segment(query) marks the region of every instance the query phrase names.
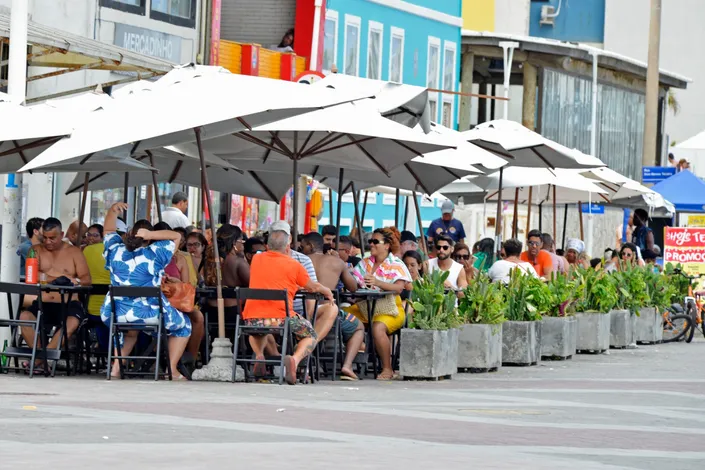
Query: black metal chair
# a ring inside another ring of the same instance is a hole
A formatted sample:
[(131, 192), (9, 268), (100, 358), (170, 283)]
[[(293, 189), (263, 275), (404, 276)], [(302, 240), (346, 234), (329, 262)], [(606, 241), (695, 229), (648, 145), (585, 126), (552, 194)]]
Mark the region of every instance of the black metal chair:
[[(158, 381), (161, 374), (172, 380), (172, 372), (168, 355), (168, 346), (167, 333), (164, 323), (164, 309), (160, 287), (110, 286), (109, 293), (111, 305), (111, 316), (108, 353), (108, 362), (107, 379), (111, 380), (111, 366), (113, 359), (118, 359), (121, 379), (127, 375), (138, 376), (151, 375), (151, 372), (143, 372), (139, 369), (126, 371), (122, 360), (155, 360), (154, 373), (154, 379)], [(117, 320), (115, 297), (141, 298), (157, 298), (159, 307), (157, 324), (148, 324), (127, 322), (120, 324)], [(155, 358), (150, 355), (136, 356), (122, 356), (120, 333), (126, 331), (135, 331), (148, 333), (156, 333), (156, 345)], [(166, 371), (163, 375), (160, 368), (161, 356), (166, 358)], [(117, 349), (117, 355), (113, 355), (113, 348)]]
[[(7, 359), (14, 359), (14, 367), (8, 364), (4, 367), (0, 361), (0, 373), (4, 373), (10, 370), (20, 371), (25, 369), (19, 365), (19, 358), (29, 359), (29, 378), (33, 377), (38, 353), (42, 353), (39, 358), (43, 361), (45, 376), (54, 376), (57, 362), (61, 356), (61, 347), (54, 349), (47, 349), (48, 338), (43, 319), (43, 306), (41, 296), (41, 287), (37, 285), (26, 285), (14, 283), (0, 283), (0, 293), (7, 294), (7, 300), (9, 319), (0, 318), (0, 327), (9, 327), (11, 332), (10, 344), (2, 353)], [(38, 310), (35, 320), (20, 320), (24, 295), (37, 296)], [(32, 345), (22, 346), (23, 340), (17, 329), (24, 326), (30, 326), (34, 328), (34, 340)], [(12, 309), (12, 294), (20, 295), (17, 310)], [(49, 373), (48, 360), (54, 361)], [(43, 347), (38, 347), (40, 339)], [(64, 333), (62, 328), (61, 333), (61, 341)]]
[[(345, 349), (341, 326), (342, 325), (340, 315), (338, 315), (333, 326), (325, 338), (320, 338), (316, 348), (316, 377), (320, 382), (320, 372), (323, 368), (326, 374), (330, 372), (331, 380), (335, 381), (338, 375), (338, 371), (342, 369), (344, 361)], [(336, 305), (340, 310), (340, 291), (335, 290), (334, 293)], [(331, 368), (329, 372), (328, 368), (329, 364)]]
[[(98, 338), (97, 331), (103, 329), (107, 331), (108, 327), (104, 324), (99, 316), (92, 315), (87, 313), (86, 320), (80, 327), (76, 335), (78, 339), (78, 360), (77, 371), (84, 372), (90, 374), (93, 367), (91, 357), (95, 355), (95, 372), (99, 373), (102, 361), (107, 361), (108, 354), (108, 350), (92, 350), (92, 344), (91, 331), (93, 330)], [(84, 308), (88, 313), (88, 304), (91, 296), (104, 296), (108, 294), (110, 286), (109, 284), (92, 284), (90, 293), (84, 300)], [(86, 365), (82, 365), (85, 359)]]
[[(214, 288), (207, 288), (205, 289), (198, 289), (199, 300), (205, 300), (200, 305), (204, 318), (204, 347), (202, 350), (206, 363), (210, 363), (210, 351), (211, 339), (212, 337), (210, 332), (212, 328), (218, 328), (217, 316), (215, 322), (211, 322), (210, 317), (210, 309), (217, 309), (215, 307), (207, 305), (206, 299), (216, 299), (217, 295)], [(223, 299), (237, 299), (237, 288), (223, 287), (222, 292)], [(225, 329), (235, 329), (237, 323), (225, 320)], [(238, 316), (239, 314), (239, 306), (238, 308)]]
[[(261, 363), (267, 365), (279, 366), (279, 375), (278, 379), (280, 386), (283, 382), (285, 373), (284, 358), (293, 345), (293, 338), (289, 326), (290, 313), (288, 295), (286, 290), (250, 289), (245, 289), (241, 288), (237, 290), (237, 294), (240, 301), (255, 300), (280, 302), (284, 302), (286, 315), (282, 326), (262, 327), (243, 325), (241, 316), (237, 316), (233, 345), (233, 365), (232, 382), (235, 382), (238, 363), (242, 363), (245, 374), (246, 382), (249, 376), (248, 368), (249, 364)], [(278, 358), (259, 360), (257, 358), (249, 359), (242, 359), (239, 355), (241, 337), (267, 335), (269, 334), (282, 335), (282, 345), (281, 354)]]

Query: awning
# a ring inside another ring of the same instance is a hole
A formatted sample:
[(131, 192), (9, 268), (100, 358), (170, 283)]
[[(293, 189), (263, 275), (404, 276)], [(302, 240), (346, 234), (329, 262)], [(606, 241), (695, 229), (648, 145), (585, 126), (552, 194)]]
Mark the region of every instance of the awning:
[[(32, 49), (27, 61), (29, 66), (55, 68), (60, 69), (28, 77), (28, 82), (81, 70), (103, 70), (117, 72), (132, 72), (130, 76), (108, 83), (100, 83), (104, 87), (165, 74), (175, 65), (165, 60), (140, 54), (117, 46), (77, 35), (28, 20), (28, 43)], [(0, 41), (8, 46), (10, 35), (10, 13), (0, 13)], [(53, 95), (27, 100), (29, 102), (57, 97), (57, 96), (91, 90), (98, 84), (93, 85)]]

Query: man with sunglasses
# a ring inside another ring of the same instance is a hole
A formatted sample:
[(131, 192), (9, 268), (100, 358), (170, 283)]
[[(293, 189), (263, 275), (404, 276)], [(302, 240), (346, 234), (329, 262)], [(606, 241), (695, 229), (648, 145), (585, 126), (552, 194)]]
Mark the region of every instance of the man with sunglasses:
[(451, 258), (453, 241), (447, 236), (441, 235), (436, 237), (435, 242), (435, 246), (437, 254), (436, 258), (432, 258), (428, 262), (429, 273), (438, 270), (445, 272), (449, 272), (449, 276), (445, 282), (445, 286), (450, 289), (458, 290), (467, 287), (467, 279), (464, 273), (463, 265), (455, 261)]
[(553, 261), (549, 253), (542, 250), (543, 244), (542, 233), (538, 230), (531, 230), (528, 235), (527, 240), (528, 250), (521, 253), (520, 260), (531, 264), (540, 278), (550, 279), (553, 271)]

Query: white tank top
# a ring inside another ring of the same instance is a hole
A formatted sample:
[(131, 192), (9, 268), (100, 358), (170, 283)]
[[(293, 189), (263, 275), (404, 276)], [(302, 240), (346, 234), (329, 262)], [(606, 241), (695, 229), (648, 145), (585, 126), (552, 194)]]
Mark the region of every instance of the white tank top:
[[(452, 264), (449, 270), (449, 275), (448, 280), (455, 289), (458, 289), (457, 281), (460, 274), (463, 269), (463, 265), (455, 261), (452, 261)], [(440, 269), (438, 265), (438, 258), (433, 258), (428, 260), (429, 271), (432, 272)]]

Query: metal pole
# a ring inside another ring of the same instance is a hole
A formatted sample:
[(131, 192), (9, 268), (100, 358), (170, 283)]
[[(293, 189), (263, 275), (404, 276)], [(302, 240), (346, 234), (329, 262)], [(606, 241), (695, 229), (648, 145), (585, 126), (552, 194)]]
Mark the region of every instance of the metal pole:
[(329, 194), (329, 223), (332, 224), (334, 216), (333, 192), (333, 191), (331, 187), (328, 188)]
[[(354, 211), (355, 223), (358, 229), (358, 233), (362, 233), (362, 223), (360, 218), (359, 207), (359, 193), (355, 189), (354, 182), (351, 186), (353, 195), (354, 205)], [(361, 257), (364, 258), (365, 256), (365, 247), (361, 244)]]
[[(336, 235), (336, 247), (340, 246), (339, 245), (340, 231), (342, 210), (343, 182), (344, 174), (344, 170), (341, 168), (339, 171), (339, 185), (338, 189), (337, 212)], [(362, 234), (360, 234), (361, 240), (360, 239), (361, 247), (363, 243), (362, 238)]]
[[(156, 171), (151, 171), (152, 179), (157, 212), (158, 220), (160, 222), (162, 222), (162, 216), (160, 200), (159, 195), (159, 191), (157, 182), (156, 177)], [(149, 156), (150, 166), (154, 167), (153, 155), (151, 151), (146, 151), (147, 155)]]
[(519, 47), (519, 43), (510, 41), (501, 41), (499, 44), (503, 51), (504, 77), (503, 86), (504, 90), (503, 115), (503, 119), (508, 119), (509, 90), (513, 58), (514, 49)]
[(500, 167), (499, 178), (499, 187), (497, 205), (496, 213), (495, 230), (495, 250), (496, 254), (500, 253), (501, 247), (501, 238), (502, 210), (503, 170), (504, 167)]
[(395, 192), (395, 212), (394, 227), (398, 227), (399, 222), (400, 202), (400, 190), (398, 187)]
[(403, 220), (402, 224), (403, 230), (407, 230), (407, 225), (410, 207), (410, 196), (406, 196), (405, 202), (405, 206), (404, 211)]
[[(541, 202), (538, 206), (539, 225), (539, 231), (543, 232), (542, 227), (542, 204)], [(552, 234), (553, 237), (556, 237), (556, 233)]]
[(512, 238), (517, 238), (518, 234), (518, 206), (519, 192), (519, 188), (515, 188), (515, 194), (513, 211), (512, 234)]
[(578, 211), (580, 231), (580, 239), (584, 241), (584, 229), (583, 225), (582, 208), (582, 204), (579, 200), (578, 203)]
[(413, 191), (412, 194), (414, 202), (416, 213), (418, 227), (419, 227), (422, 250), (428, 258), (428, 249), (426, 239), (422, 225), (422, 221), (419, 206), (417, 195), (416, 191)]
[[(564, 211), (564, 219), (562, 235), (562, 248), (565, 249), (566, 239), (567, 224), (568, 212), (568, 204), (565, 204)], [(555, 210), (554, 211), (554, 221), (555, 219)], [(555, 205), (554, 208), (555, 209)]]
[(201, 128), (194, 128), (199, 155), (202, 175), (202, 190), (205, 195), (204, 199), (207, 205), (211, 228), (213, 232), (214, 249), (216, 250), (214, 258), (215, 262), (216, 278), (217, 282), (216, 287), (218, 319), (218, 336), (220, 340), (226, 338), (225, 333), (224, 308), (224, 302), (222, 292), (222, 283), (220, 257), (217, 248), (217, 244), (215, 236), (215, 217), (213, 212), (209, 185), (201, 139)]
[(298, 161), (296, 156), (294, 156), (293, 163), (293, 191), (292, 196), (293, 222), (291, 228), (291, 233), (293, 246), (297, 248), (298, 222), (298, 188), (297, 190), (298, 182)]
[[(554, 184), (552, 189), (553, 193), (553, 227), (553, 231), (552, 235), (555, 237), (557, 234), (557, 210), (556, 191), (556, 187)], [(566, 225), (564, 220), (564, 225), (563, 229), (564, 237), (563, 235), (564, 242), (565, 244), (565, 233)], [(567, 204), (566, 206), (566, 212), (567, 210)]]
[(650, 4), (651, 6), (649, 36), (648, 59), (645, 102), (644, 134), (642, 166), (656, 165), (657, 145), (658, 110), (659, 106), (659, 57), (661, 26), (661, 10), (662, 0), (651, 0)]
[[(528, 206), (527, 210), (526, 233), (527, 236), (529, 232), (531, 224), (531, 217), (532, 203), (531, 199), (532, 199), (533, 188), (531, 185), (529, 188), (529, 197), (527, 202)], [(539, 224), (540, 226), (540, 221)]]
[(368, 191), (365, 191), (364, 194), (364, 198), (362, 212), (361, 216), (363, 225), (364, 225), (364, 222), (366, 214), (367, 205), (368, 195)]
[(90, 178), (90, 173), (86, 172), (84, 177), (84, 181), (83, 190), (80, 208), (80, 213), (79, 218), (77, 239), (79, 248), (80, 248), (83, 234), (82, 229), (85, 212), (87, 200), (87, 195)]

